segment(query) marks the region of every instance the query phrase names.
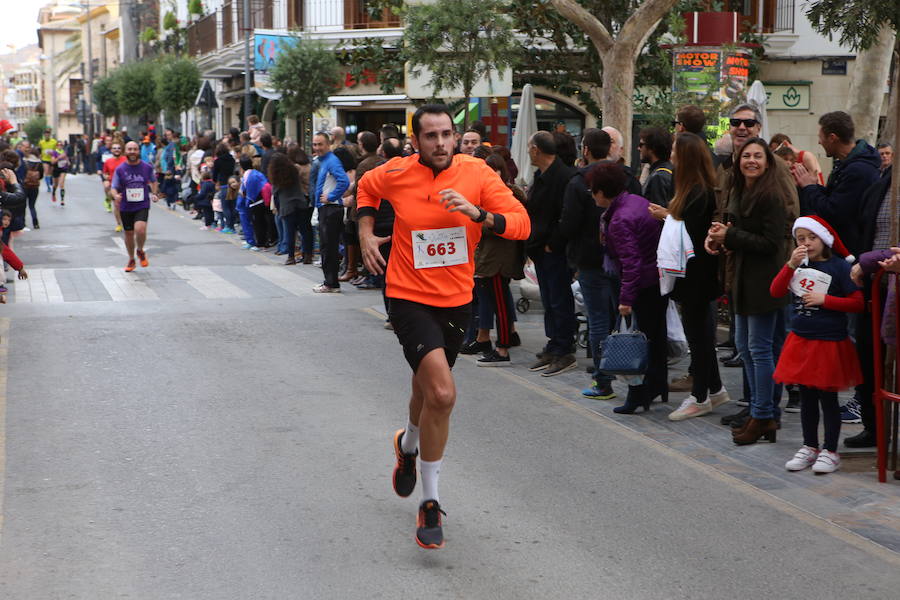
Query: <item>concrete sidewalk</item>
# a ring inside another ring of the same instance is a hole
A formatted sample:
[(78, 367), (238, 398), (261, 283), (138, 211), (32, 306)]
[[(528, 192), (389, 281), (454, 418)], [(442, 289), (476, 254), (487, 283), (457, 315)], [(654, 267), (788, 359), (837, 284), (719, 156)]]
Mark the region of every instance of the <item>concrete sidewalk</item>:
[[(528, 312), (518, 314), (517, 328), (523, 346), (511, 349), (512, 364), (493, 369), (499, 377), (514, 380), (531, 388), (578, 405), (616, 424), (632, 434), (650, 439), (671, 452), (679, 453), (705, 466), (712, 474), (736, 479), (793, 506), (815, 518), (824, 519), (885, 548), (900, 553), (900, 483), (891, 479), (885, 484), (878, 484), (874, 449), (852, 450), (843, 446), (843, 439), (862, 431), (862, 425), (842, 425), (840, 452), (842, 459), (841, 470), (833, 474), (817, 476), (809, 470), (797, 473), (787, 472), (783, 465), (803, 443), (798, 413), (784, 413), (777, 443), (762, 442), (749, 446), (735, 446), (731, 439), (730, 428), (720, 424), (721, 416), (740, 410), (735, 401), (743, 395), (741, 369), (720, 367), (720, 374), (733, 400), (707, 416), (676, 422), (668, 421), (668, 414), (677, 408), (688, 393), (671, 393), (669, 403), (654, 402), (649, 412), (630, 415), (616, 415), (611, 409), (623, 403), (628, 388), (621, 381), (613, 384), (618, 397), (607, 402), (584, 398), (580, 391), (591, 384), (591, 376), (584, 370), (593, 363), (582, 348), (577, 349), (578, 368), (553, 377), (542, 377), (540, 372), (530, 372), (527, 368), (544, 345), (543, 314), (539, 302), (532, 301)], [(690, 359), (685, 359), (669, 369), (669, 380), (684, 374)], [(475, 362), (477, 357), (460, 356), (460, 360)], [(519, 295), (514, 284), (513, 295), (517, 300)], [(383, 312), (383, 307), (372, 306), (375, 311)], [(786, 391), (782, 401), (783, 408), (787, 400)]]

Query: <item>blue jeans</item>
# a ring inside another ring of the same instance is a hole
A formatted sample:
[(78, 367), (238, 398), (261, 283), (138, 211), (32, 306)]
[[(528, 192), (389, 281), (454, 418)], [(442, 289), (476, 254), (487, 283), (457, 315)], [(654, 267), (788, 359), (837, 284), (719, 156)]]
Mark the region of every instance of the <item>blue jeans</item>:
[(234, 199), (230, 200), (226, 199), (228, 189), (224, 188), (219, 191), (219, 197), (221, 201), (224, 223), (224, 227), (231, 230), (235, 230), (235, 224), (236, 202)]
[(295, 211), (287, 215), (280, 217), (283, 234), (284, 251), (290, 259), (295, 259), (297, 231), (297, 221), (300, 211)]
[(574, 309), (574, 300), (571, 288), (572, 276), (564, 253), (543, 253), (533, 259), (539, 286), (540, 295), (544, 310), (544, 328), (548, 341), (543, 351), (553, 356), (562, 356), (574, 353), (574, 341), (577, 325)]
[(775, 367), (775, 337), (779, 310), (755, 315), (735, 315), (735, 339), (736, 345), (744, 360), (744, 366), (751, 394), (750, 403), (750, 417), (757, 419), (765, 419), (776, 418), (776, 411), (774, 399), (775, 384), (773, 378)]
[(287, 252), (284, 223), (282, 217), (276, 213), (274, 216), (278, 240), (276, 248), (276, 251), (283, 254)]
[(599, 386), (603, 385), (612, 381), (614, 377), (601, 374), (599, 368), (602, 355), (602, 347), (614, 324), (617, 316), (618, 295), (620, 285), (618, 279), (601, 268), (579, 268), (578, 277), (588, 320), (589, 342), (594, 364), (594, 378)]
[(313, 253), (314, 243), (314, 234), (311, 222), (313, 212), (313, 208), (298, 209), (296, 213), (296, 228), (301, 238), (301, 242), (302, 252), (304, 257), (311, 257)]

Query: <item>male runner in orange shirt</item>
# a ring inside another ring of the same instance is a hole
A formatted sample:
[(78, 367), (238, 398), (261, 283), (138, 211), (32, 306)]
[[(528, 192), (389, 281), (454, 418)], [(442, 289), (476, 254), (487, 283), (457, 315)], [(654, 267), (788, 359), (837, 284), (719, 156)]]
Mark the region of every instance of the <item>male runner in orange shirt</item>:
[[(427, 105), (419, 108), (412, 118), (412, 142), (419, 154), (396, 158), (364, 174), (358, 185), (359, 236), (364, 263), (371, 273), (383, 274), (385, 265), (378, 246), (391, 240), (392, 250), (385, 280), (390, 320), (413, 372), (408, 424), (393, 435), (397, 463), (393, 475), (394, 492), (403, 497), (411, 495), (416, 483), (416, 460), (419, 456), (423, 492), (418, 514), (416, 540), (422, 548), (441, 548), (444, 544), (437, 480), (448, 435), (450, 415), (456, 400), (456, 389), (451, 372), (469, 320), (474, 278), (474, 252), (484, 225), (507, 239), (525, 240), (530, 234), (530, 222), (524, 207), (484, 161), (462, 154), (452, 155), (457, 139), (447, 106)], [(374, 216), (381, 198), (389, 200), (396, 214), (392, 237), (376, 237), (373, 232)]]

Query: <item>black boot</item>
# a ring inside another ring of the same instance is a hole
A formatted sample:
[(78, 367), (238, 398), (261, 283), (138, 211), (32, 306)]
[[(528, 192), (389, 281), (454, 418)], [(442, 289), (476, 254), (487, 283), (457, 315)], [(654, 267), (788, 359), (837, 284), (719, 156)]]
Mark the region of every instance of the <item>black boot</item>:
[(730, 426), (734, 427), (736, 421), (743, 424), (750, 415), (749, 405), (732, 414), (722, 417), (720, 421), (722, 425)]

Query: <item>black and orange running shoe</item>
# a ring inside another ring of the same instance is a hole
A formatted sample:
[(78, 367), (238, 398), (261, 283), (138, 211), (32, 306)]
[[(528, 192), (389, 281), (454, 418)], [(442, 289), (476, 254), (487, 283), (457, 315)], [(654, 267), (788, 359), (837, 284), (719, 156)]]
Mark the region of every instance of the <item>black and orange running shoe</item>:
[(416, 541), (420, 547), (427, 549), (439, 549), (444, 547), (444, 540), (443, 536), (441, 515), (447, 516), (436, 500), (426, 500), (420, 506), (417, 520)]
[(419, 451), (408, 455), (402, 451), (401, 440), (406, 429), (399, 429), (395, 434), (393, 439), (396, 458), (396, 464), (393, 474), (393, 487), (395, 492), (402, 497), (408, 497), (413, 491), (417, 482), (416, 469), (416, 459)]
[(145, 268), (149, 266), (149, 262), (146, 255), (145, 251), (141, 250), (136, 251), (137, 256), (140, 261), (141, 267)]
[(130, 259), (126, 266), (124, 270), (126, 272), (133, 272), (136, 267), (136, 263), (134, 258)]

